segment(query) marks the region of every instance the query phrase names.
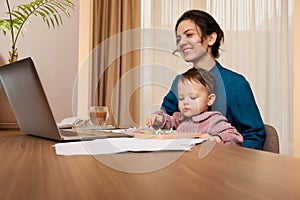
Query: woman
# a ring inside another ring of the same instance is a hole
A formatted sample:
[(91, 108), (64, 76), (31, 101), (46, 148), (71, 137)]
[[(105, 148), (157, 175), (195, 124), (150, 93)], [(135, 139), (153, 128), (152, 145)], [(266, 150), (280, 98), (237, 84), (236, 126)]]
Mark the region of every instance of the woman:
[[(216, 101), (211, 110), (220, 111), (228, 120), (242, 135), (244, 140), (243, 145), (245, 147), (257, 149), (262, 149), (265, 138), (265, 132), (264, 125), (257, 106), (250, 86), (247, 80), (241, 75), (225, 68), (215, 59), (219, 57), (219, 48), (224, 39), (224, 34), (218, 24), (211, 15), (203, 11), (197, 10), (191, 10), (184, 13), (178, 20), (175, 27), (177, 46), (177, 50), (181, 55), (185, 61), (193, 63), (195, 68), (203, 68), (210, 71), (215, 76), (216, 82)], [(173, 82), (171, 89), (169, 92), (164, 98), (161, 108), (163, 111), (170, 115), (179, 111), (178, 106), (178, 81), (181, 75), (178, 75)]]

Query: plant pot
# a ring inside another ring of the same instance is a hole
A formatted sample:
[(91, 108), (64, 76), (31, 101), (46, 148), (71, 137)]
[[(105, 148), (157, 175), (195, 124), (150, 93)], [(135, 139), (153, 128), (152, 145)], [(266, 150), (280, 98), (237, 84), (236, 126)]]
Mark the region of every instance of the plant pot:
[(13, 55), (12, 56), (10, 51), (9, 53), (10, 55), (9, 59), (9, 63), (12, 63), (17, 61), (18, 59), (18, 53), (16, 53)]

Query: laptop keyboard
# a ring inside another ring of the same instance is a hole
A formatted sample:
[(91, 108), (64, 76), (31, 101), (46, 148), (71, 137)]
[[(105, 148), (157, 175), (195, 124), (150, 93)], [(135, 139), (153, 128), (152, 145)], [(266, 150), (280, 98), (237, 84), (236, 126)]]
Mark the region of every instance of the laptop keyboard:
[(110, 125), (97, 126), (91, 125), (87, 125), (89, 126), (77, 126), (74, 128), (80, 129), (95, 130), (114, 130), (115, 128), (114, 126)]
[(62, 136), (77, 136), (79, 135), (78, 131), (79, 132), (84, 135), (95, 135), (95, 133), (98, 133), (93, 131), (109, 130), (114, 130), (115, 128), (115, 127), (111, 125), (99, 126), (94, 126), (90, 125), (92, 126), (81, 126), (75, 127), (72, 129), (60, 129), (60, 132)]
[(73, 130), (61, 129), (60, 130), (60, 134), (63, 136), (78, 136), (79, 135), (77, 131), (75, 130), (71, 131)]

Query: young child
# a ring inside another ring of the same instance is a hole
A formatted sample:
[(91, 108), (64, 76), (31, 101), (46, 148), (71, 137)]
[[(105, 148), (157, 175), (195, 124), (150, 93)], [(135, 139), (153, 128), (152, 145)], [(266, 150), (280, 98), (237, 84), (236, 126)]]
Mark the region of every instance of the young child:
[(175, 112), (172, 117), (161, 110), (156, 112), (147, 119), (146, 125), (151, 126), (155, 129), (168, 129), (175, 128), (177, 133), (202, 133), (203, 137), (208, 139), (208, 140), (237, 145), (242, 145), (243, 141), (243, 137), (227, 120), (220, 112), (214, 111), (209, 111), (216, 98), (215, 91), (215, 80), (212, 74), (207, 70), (200, 68), (191, 68), (180, 77), (178, 84), (178, 97), (179, 101), (178, 104), (180, 112)]

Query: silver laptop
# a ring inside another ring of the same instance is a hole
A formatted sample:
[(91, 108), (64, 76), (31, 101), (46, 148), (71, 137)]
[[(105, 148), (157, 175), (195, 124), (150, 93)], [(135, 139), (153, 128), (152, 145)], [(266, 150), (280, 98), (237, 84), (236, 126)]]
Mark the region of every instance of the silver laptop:
[(114, 137), (132, 137), (122, 133), (116, 133), (111, 131), (93, 130), (86, 129), (78, 131), (78, 129), (62, 130), (58, 128), (53, 115), (34, 64), (31, 58), (27, 58), (16, 62), (0, 67), (0, 79), (7, 96), (20, 129), (23, 133), (41, 137), (51, 139), (62, 141), (65, 140), (87, 140), (99, 138)]

